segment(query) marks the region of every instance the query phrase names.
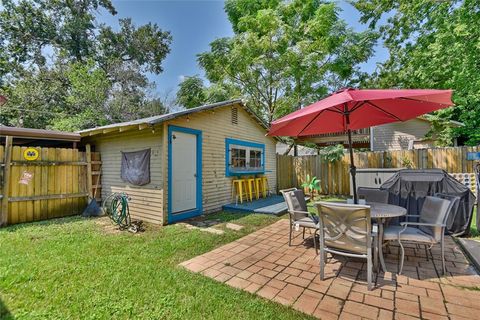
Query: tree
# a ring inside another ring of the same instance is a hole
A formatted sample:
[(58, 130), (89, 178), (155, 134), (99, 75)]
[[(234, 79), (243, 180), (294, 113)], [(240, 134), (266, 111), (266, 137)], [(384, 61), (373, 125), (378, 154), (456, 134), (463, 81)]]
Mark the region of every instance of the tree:
[(177, 103), (182, 106), (188, 109), (200, 106), (206, 103), (207, 99), (205, 92), (206, 89), (203, 81), (198, 75), (194, 75), (196, 76), (187, 77), (180, 83), (179, 88), (177, 92)]
[(139, 27), (135, 26), (130, 18), (119, 19), (120, 29), (118, 32), (113, 31), (111, 27), (104, 25), (100, 26), (100, 33), (98, 37), (98, 43), (99, 61), (102, 68), (108, 71), (111, 64), (126, 63), (136, 63), (142, 72), (150, 72), (157, 74), (163, 72), (162, 62), (170, 51), (169, 46), (172, 39), (170, 33), (161, 30), (157, 24), (149, 23)]
[[(473, 0), (432, 1), (420, 0), (411, 1), (369, 0), (355, 0), (354, 5), (362, 13), (362, 22), (368, 22), (371, 29), (380, 31), (390, 55), (388, 60), (381, 64), (379, 70), (368, 83), (372, 86), (383, 87), (422, 88), (454, 89), (454, 97), (455, 107), (437, 112), (435, 117), (434, 134), (441, 137), (440, 144), (450, 144), (454, 136), (460, 134), (467, 144), (474, 145), (480, 143), (480, 134), (478, 130), (480, 122), (480, 52), (478, 45), (480, 38), (480, 2)], [(459, 120), (465, 125), (454, 130), (443, 124), (450, 120)], [(388, 19), (381, 19), (388, 15)]]
[(325, 3), (314, 0), (274, 1), (260, 0), (256, 1), (236, 0), (226, 0), (225, 8), (235, 33), (234, 37), (217, 39), (210, 44), (210, 51), (200, 54), (198, 58), (200, 66), (205, 70), (207, 79), (212, 83), (227, 85), (238, 89), (251, 107), (269, 123), (275, 118), (314, 101), (339, 87), (354, 84), (359, 73), (358, 64), (365, 61), (371, 56), (376, 37), (375, 33), (370, 31), (358, 33), (347, 27), (345, 22), (338, 18), (338, 7), (333, 3)]
[(208, 86), (205, 86), (203, 79), (197, 75), (190, 77), (186, 77), (179, 85), (179, 89), (176, 95), (176, 104), (188, 109), (210, 103), (214, 103), (233, 99), (240, 98), (241, 94), (239, 88), (229, 83), (214, 83)]
[[(115, 16), (116, 12), (110, 0), (74, 0), (64, 1), (42, 0), (21, 0), (17, 1), (11, 0), (3, 0), (0, 15), (0, 44), (8, 63), (12, 67), (4, 71), (10, 72), (23, 70), (27, 66), (35, 65), (42, 66), (48, 61), (44, 51), (52, 48), (56, 55), (60, 50), (63, 55), (77, 61), (82, 61), (92, 56), (94, 49), (96, 29), (95, 24), (95, 11), (102, 8)], [(2, 77), (6, 74), (2, 73)]]
[(169, 32), (161, 30), (158, 25), (150, 23), (136, 27), (129, 18), (119, 20), (120, 27), (118, 31), (96, 21), (96, 11), (103, 9), (113, 15), (117, 13), (110, 0), (70, 0), (66, 1), (46, 0), (4, 0), (0, 9), (0, 93), (4, 93), (10, 100), (0, 111), (0, 123), (21, 126), (40, 128), (51, 127), (66, 130), (75, 130), (108, 123), (131, 120), (157, 112), (163, 113), (167, 110), (160, 101), (151, 94), (153, 84), (148, 81), (147, 72), (158, 74), (163, 71), (162, 63), (169, 51), (169, 47), (172, 40)]

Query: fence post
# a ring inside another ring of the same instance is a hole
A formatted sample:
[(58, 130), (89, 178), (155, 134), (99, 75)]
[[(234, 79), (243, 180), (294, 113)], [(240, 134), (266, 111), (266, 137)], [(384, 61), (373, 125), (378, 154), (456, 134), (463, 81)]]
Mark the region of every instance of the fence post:
[(93, 199), (93, 195), (92, 190), (93, 186), (92, 179), (92, 165), (91, 160), (92, 162), (91, 150), (91, 146), (90, 144), (86, 144), (86, 151), (87, 171), (87, 187), (88, 197), (89, 195), (88, 204)]
[(3, 178), (3, 185), (2, 187), (3, 191), (3, 195), (1, 203), (1, 207), (0, 226), (5, 226), (8, 222), (9, 196), (10, 190), (9, 192), (10, 186), (10, 174), (11, 164), (12, 150), (13, 136), (6, 136), (5, 141), (4, 167)]

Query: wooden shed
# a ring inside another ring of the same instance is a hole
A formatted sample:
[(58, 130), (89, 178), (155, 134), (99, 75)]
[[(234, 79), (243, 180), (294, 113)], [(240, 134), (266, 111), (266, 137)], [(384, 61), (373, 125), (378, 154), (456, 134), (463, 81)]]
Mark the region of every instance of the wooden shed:
[[(158, 116), (79, 131), (82, 137), (82, 144), (90, 144), (93, 150), (100, 153), (103, 165), (101, 178), (102, 198), (114, 192), (126, 192), (130, 197), (130, 212), (133, 218), (159, 224), (167, 224), (205, 213), (218, 211), (226, 204), (231, 202), (232, 178), (241, 175), (266, 175), (271, 193), (276, 191), (276, 161), (275, 150), (276, 140), (266, 136), (267, 127), (254, 113), (239, 100), (231, 100)], [(148, 183), (143, 182), (137, 185), (124, 176), (128, 155), (147, 151), (149, 166)]]

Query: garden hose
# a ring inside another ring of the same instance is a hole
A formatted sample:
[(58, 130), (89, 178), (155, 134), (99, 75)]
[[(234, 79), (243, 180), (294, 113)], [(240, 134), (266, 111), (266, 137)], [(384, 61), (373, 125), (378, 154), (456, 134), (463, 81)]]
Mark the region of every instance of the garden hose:
[(111, 193), (103, 202), (102, 207), (103, 209), (113, 222), (114, 224), (118, 225), (121, 230), (127, 229), (131, 226), (131, 222), (129, 208), (128, 204), (129, 198), (126, 193)]

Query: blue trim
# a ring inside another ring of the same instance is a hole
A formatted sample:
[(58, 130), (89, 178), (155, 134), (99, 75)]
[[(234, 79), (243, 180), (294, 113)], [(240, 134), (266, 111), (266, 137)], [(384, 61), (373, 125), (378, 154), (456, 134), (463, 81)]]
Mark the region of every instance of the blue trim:
[[(225, 143), (226, 152), (225, 163), (226, 177), (233, 176), (241, 175), (258, 174), (265, 174), (265, 144), (258, 143), (254, 142), (239, 140), (231, 138), (225, 138)], [(261, 162), (262, 170), (252, 171), (239, 171), (231, 172), (229, 168), (230, 150), (230, 146), (231, 144), (262, 149), (262, 158)]]
[[(202, 131), (194, 129), (181, 127), (172, 125), (168, 125), (168, 130), (168, 210), (168, 223), (170, 223), (186, 219), (202, 214), (203, 210), (202, 185)], [(172, 191), (173, 193), (172, 184), (172, 141), (171, 137), (173, 132), (180, 132), (197, 135), (197, 159), (196, 163), (197, 167), (196, 204), (196, 209), (176, 214), (172, 213)]]

